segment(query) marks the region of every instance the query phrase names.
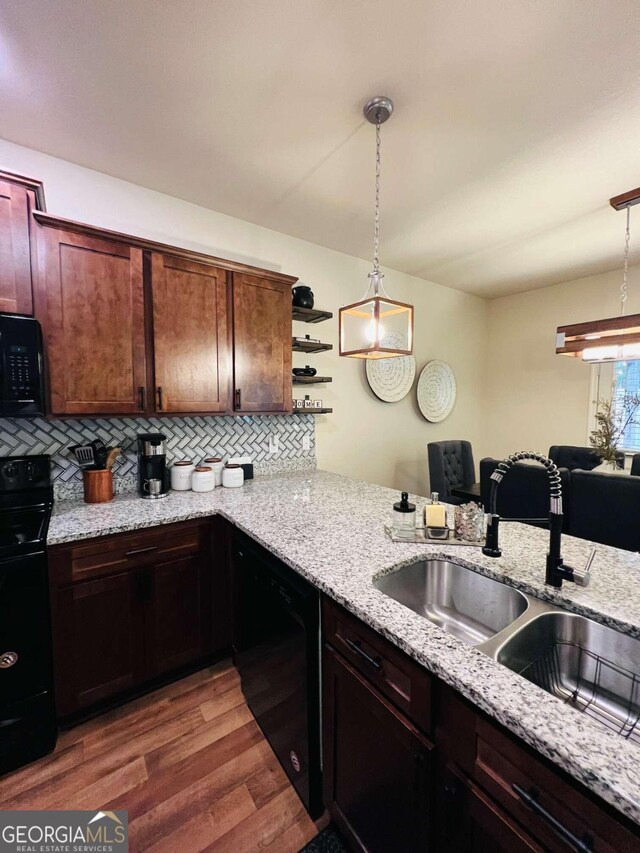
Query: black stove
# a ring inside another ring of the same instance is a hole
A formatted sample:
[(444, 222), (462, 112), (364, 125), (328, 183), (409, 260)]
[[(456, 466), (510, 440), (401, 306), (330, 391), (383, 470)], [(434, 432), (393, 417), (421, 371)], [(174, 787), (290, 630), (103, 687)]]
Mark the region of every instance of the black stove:
[(0, 457), (0, 773), (5, 773), (44, 755), (54, 747), (56, 740), (56, 727), (53, 694), (50, 616), (46, 551), (46, 536), (53, 502), (49, 456), (40, 455), (23, 457)]

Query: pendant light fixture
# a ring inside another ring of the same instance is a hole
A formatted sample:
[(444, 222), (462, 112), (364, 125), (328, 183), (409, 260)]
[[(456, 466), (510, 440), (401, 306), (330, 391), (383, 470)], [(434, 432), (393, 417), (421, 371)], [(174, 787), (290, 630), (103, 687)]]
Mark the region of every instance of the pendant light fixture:
[(413, 306), (393, 300), (387, 294), (382, 283), (383, 276), (379, 268), (379, 250), (380, 148), (380, 126), (389, 119), (393, 111), (393, 102), (388, 97), (375, 97), (364, 105), (364, 116), (376, 129), (376, 166), (373, 270), (369, 274), (369, 286), (361, 301), (339, 308), (339, 339), (340, 355), (368, 359), (378, 359), (410, 355), (413, 349)]
[(616, 210), (626, 210), (626, 221), (623, 278), (620, 290), (620, 315), (617, 317), (557, 327), (556, 353), (573, 357), (591, 363), (599, 363), (634, 360), (640, 360), (640, 314), (626, 315), (627, 289), (630, 235), (630, 207), (640, 202), (640, 188), (610, 199), (611, 206)]

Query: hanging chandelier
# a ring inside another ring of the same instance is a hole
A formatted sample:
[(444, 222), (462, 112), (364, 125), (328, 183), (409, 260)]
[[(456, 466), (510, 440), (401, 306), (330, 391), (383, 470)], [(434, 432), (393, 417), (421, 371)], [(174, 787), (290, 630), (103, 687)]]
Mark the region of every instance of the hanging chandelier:
[(368, 274), (369, 282), (368, 288), (361, 301), (339, 308), (339, 355), (369, 359), (378, 359), (410, 355), (413, 349), (413, 306), (391, 299), (386, 292), (382, 283), (383, 276), (379, 269), (380, 175), (381, 125), (388, 120), (393, 111), (393, 102), (388, 97), (375, 97), (364, 105), (364, 116), (376, 129), (376, 165), (373, 270)]
[(640, 203), (640, 188), (610, 199), (611, 206), (616, 210), (626, 210), (625, 246), (622, 284), (620, 288), (620, 313), (617, 317), (557, 327), (556, 353), (582, 359), (584, 362), (599, 363), (634, 360), (640, 360), (640, 314), (626, 315), (630, 233), (630, 208), (634, 205)]

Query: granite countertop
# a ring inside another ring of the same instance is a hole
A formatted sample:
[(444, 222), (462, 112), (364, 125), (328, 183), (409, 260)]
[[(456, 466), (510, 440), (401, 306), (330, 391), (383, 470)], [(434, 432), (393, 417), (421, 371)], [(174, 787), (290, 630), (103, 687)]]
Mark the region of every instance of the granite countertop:
[[(480, 549), (440, 544), (429, 545), (391, 542), (383, 530), (398, 492), (322, 471), (307, 471), (258, 478), (239, 489), (220, 489), (204, 494), (172, 492), (164, 501), (142, 501), (135, 495), (121, 495), (108, 504), (87, 505), (79, 501), (61, 501), (55, 504), (47, 542), (52, 545), (220, 513), (341, 604), (599, 796), (640, 825), (640, 748), (558, 700), (477, 650), (470, 647), (374, 588), (372, 579), (423, 555), (448, 557), (475, 570), (500, 579), (535, 596), (640, 637), (640, 555), (600, 545), (592, 569), (592, 582), (587, 589), (566, 582), (560, 591), (543, 584), (548, 532), (519, 523), (502, 524), (500, 534), (503, 556), (497, 560), (482, 556)], [(586, 541), (563, 535), (563, 554), (570, 565), (583, 567), (592, 546)], [(413, 498), (421, 509), (424, 498)]]

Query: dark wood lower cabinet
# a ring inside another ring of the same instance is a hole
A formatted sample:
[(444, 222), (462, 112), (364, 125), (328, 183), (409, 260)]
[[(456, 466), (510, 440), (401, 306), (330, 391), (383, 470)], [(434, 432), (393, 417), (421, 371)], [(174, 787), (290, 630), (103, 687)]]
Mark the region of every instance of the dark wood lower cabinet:
[(453, 767), (446, 767), (438, 779), (437, 811), (438, 815), (435, 849), (440, 853), (534, 853), (541, 853), (545, 849), (537, 843), (512, 819), (503, 811), (478, 787), (464, 778)]
[(56, 653), (56, 686), (58, 713), (64, 715), (130, 689), (144, 679), (146, 669), (144, 651), (144, 611), (143, 600), (146, 572), (138, 570), (78, 583), (58, 590), (55, 603), (57, 632)]
[(151, 577), (152, 591), (151, 595), (153, 628), (151, 633), (149, 654), (152, 671), (156, 674), (165, 673), (204, 656), (210, 651), (211, 597), (211, 564), (202, 554), (155, 565)]
[(379, 853), (423, 851), (434, 849), (430, 842), (432, 826), (431, 792), (432, 782), (432, 744), (348, 663), (330, 647), (325, 647), (323, 684), (324, 728), (324, 782), (325, 804), (334, 820), (356, 849)]
[(439, 853), (605, 853), (640, 853), (640, 830), (618, 812), (475, 707), (471, 702), (417, 665), (385, 639), (326, 597), (323, 602), (324, 651), (323, 708), (324, 804), (354, 850), (369, 853), (411, 853), (418, 850)]
[(53, 547), (49, 557), (57, 716), (64, 720), (75, 718), (109, 700), (128, 695), (170, 674), (211, 659), (230, 648), (229, 593), (225, 521), (217, 518), (186, 522)]
[[(640, 853), (640, 830), (625, 817), (473, 705), (343, 608), (326, 598), (323, 602), (323, 802), (353, 851), (375, 853)], [(56, 698), (58, 714), (68, 724), (104, 705), (145, 689), (229, 650), (232, 635), (231, 544), (233, 526), (220, 517), (185, 522), (57, 546), (49, 550)]]

